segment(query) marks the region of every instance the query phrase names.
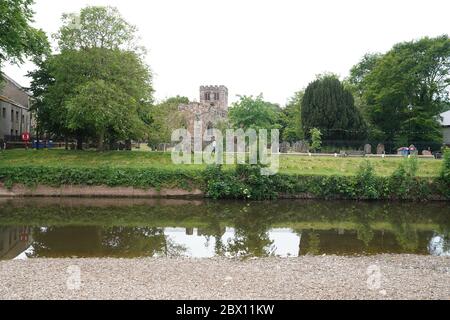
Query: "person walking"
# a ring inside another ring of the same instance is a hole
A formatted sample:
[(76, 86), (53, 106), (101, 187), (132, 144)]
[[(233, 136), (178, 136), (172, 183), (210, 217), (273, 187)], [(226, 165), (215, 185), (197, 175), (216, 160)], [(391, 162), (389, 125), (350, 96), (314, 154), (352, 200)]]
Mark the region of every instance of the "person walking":
[(216, 153), (216, 142), (215, 137), (212, 143), (212, 152), (215, 153)]

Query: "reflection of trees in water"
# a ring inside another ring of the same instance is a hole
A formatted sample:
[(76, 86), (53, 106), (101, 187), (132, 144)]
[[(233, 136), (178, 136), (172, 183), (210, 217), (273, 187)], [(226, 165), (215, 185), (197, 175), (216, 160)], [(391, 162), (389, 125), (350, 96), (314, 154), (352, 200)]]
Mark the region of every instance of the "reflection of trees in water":
[(229, 241), (226, 247), (226, 252), (232, 256), (243, 256), (241, 257), (249, 256), (266, 257), (272, 255), (274, 250), (273, 246), (273, 241), (269, 239), (268, 232), (240, 228), (235, 230), (235, 235), (233, 239)]
[(34, 228), (34, 241), (33, 245), (34, 249), (33, 257), (70, 256), (105, 256), (136, 257), (160, 255), (171, 256), (177, 256), (182, 254), (187, 249), (183, 246), (175, 243), (164, 235), (163, 228), (149, 227), (90, 227), (62, 227)]
[(359, 224), (357, 227), (357, 239), (362, 241), (366, 247), (367, 247), (374, 237), (374, 232), (370, 226), (370, 225), (366, 223), (364, 224)]
[(359, 217), (356, 228), (357, 235), (357, 239), (362, 241), (364, 243), (365, 247), (368, 247), (370, 242), (373, 240), (374, 236), (374, 231), (370, 225), (370, 221), (374, 221), (372, 220), (374, 219), (366, 214), (364, 214), (360, 216)]
[(124, 256), (154, 256), (155, 254), (159, 254), (167, 256), (180, 256), (186, 249), (185, 247), (179, 244), (175, 244), (172, 240), (165, 236), (163, 228), (149, 227), (136, 227), (132, 228), (128, 227), (111, 227), (113, 228), (102, 229), (102, 247), (108, 256), (113, 256), (117, 255)]
[(308, 243), (307, 254), (316, 255), (320, 254), (320, 238), (319, 234), (313, 231), (307, 234), (307, 239), (306, 239)]
[(394, 232), (399, 245), (407, 252), (416, 252), (419, 246), (419, 239), (418, 234), (416, 229), (412, 228), (410, 224), (401, 224), (397, 225), (394, 225)]
[(272, 255), (274, 251), (273, 242), (269, 237), (269, 229), (273, 218), (273, 214), (271, 214), (272, 219), (267, 216), (265, 212), (251, 210), (251, 205), (249, 203), (241, 209), (234, 219), (235, 233), (233, 239), (229, 241), (225, 247), (226, 252), (232, 256), (239, 256), (243, 257), (248, 256), (253, 256), (264, 257)]
[(410, 216), (407, 212), (402, 214), (396, 215), (389, 214), (388, 219), (391, 224), (393, 230), (392, 230), (398, 243), (405, 252), (414, 252), (418, 250), (419, 246), (419, 238), (417, 230), (412, 226)]
[[(370, 252), (427, 252), (427, 246), (434, 231), (443, 236), (450, 231), (450, 219), (448, 215), (448, 204), (436, 203), (419, 204), (414, 203), (353, 202), (338, 201), (285, 201), (244, 203), (231, 201), (184, 202), (180, 205), (169, 203), (154, 203), (150, 205), (102, 206), (85, 206), (37, 205), (33, 202), (28, 205), (16, 202), (1, 206), (0, 224), (9, 225), (21, 225), (29, 223), (35, 225), (74, 225), (61, 227), (51, 227), (44, 229), (35, 228), (35, 255), (48, 256), (107, 256), (180, 255), (187, 249), (164, 237), (163, 228), (171, 225), (186, 226), (195, 226), (197, 221), (202, 233), (210, 241), (214, 241), (214, 248), (216, 255), (253, 255), (266, 256), (271, 254), (273, 246), (268, 233), (272, 225), (304, 229), (300, 246), (307, 250), (310, 242), (314, 253), (319, 243), (321, 252)], [(235, 227), (235, 237), (228, 243), (222, 243), (225, 226)], [(130, 227), (99, 227), (113, 225), (120, 222)], [(161, 228), (135, 227), (140, 225), (153, 225)], [(345, 233), (335, 233), (335, 229), (343, 229)], [(434, 230), (429, 229), (428, 225), (439, 226)], [(308, 230), (312, 230), (313, 234), (309, 237)], [(84, 227), (72, 227), (76, 225)]]

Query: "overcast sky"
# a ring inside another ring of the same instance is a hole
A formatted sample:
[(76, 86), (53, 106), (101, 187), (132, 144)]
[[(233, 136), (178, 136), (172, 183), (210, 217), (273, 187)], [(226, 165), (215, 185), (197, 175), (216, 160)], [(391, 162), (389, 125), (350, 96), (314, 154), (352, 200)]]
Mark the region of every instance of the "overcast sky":
[[(109, 5), (117, 7), (127, 21), (137, 26), (143, 44), (148, 50), (147, 61), (153, 71), (156, 98), (160, 99), (179, 94), (197, 100), (199, 85), (222, 84), (228, 86), (231, 102), (237, 94), (256, 95), (262, 92), (265, 99), (283, 105), (294, 92), (303, 88), (318, 74), (327, 71), (336, 73), (343, 77), (347, 76), (350, 68), (367, 52), (385, 52), (398, 42), (450, 33), (450, 1), (446, 0), (388, 0), (365, 1), (361, 0), (316, 0), (312, 1), (288, 0), (74, 0), (68, 1), (54, 0), (35, 0), (35, 25), (50, 34), (56, 32), (60, 24), (60, 17), (63, 12), (77, 12), (86, 5)], [(5, 64), (4, 71), (23, 85), (28, 85), (29, 81), (24, 75), (33, 66), (28, 63), (18, 67)]]

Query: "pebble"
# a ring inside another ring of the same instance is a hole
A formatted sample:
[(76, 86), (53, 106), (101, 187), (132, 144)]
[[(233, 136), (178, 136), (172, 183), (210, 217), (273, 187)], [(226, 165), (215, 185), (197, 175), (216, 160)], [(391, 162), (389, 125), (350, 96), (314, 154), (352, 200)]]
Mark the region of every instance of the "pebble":
[[(111, 258), (63, 259), (31, 259), (23, 261), (0, 261), (0, 299), (189, 299), (217, 299), (221, 300), (250, 299), (450, 299), (450, 257), (441, 257), (399, 254), (358, 257), (328, 256), (304, 256), (297, 258), (263, 258), (247, 260), (220, 258), (204, 259), (170, 258), (116, 259)], [(366, 272), (375, 265), (380, 273)], [(79, 279), (77, 274), (69, 270), (79, 270)]]

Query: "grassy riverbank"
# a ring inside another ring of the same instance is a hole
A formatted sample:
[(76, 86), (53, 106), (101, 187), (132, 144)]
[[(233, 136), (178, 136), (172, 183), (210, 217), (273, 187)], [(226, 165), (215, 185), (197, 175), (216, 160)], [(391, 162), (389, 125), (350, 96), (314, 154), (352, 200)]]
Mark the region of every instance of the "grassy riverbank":
[(447, 178), (443, 178), (440, 174), (445, 162), (431, 159), (406, 159), (318, 158), (302, 157), (290, 155), (282, 155), (280, 161), (281, 167), (279, 173), (273, 176), (262, 176), (259, 167), (244, 165), (236, 166), (176, 165), (171, 162), (170, 154), (142, 152), (79, 152), (58, 150), (26, 151), (21, 149), (0, 153), (0, 180), (8, 189), (17, 184), (30, 187), (41, 185), (57, 187), (67, 185), (148, 188), (179, 188), (187, 190), (200, 189), (209, 198), (265, 199), (273, 199), (281, 197), (290, 197), (354, 199), (378, 199), (441, 200), (450, 198), (450, 185)]
[[(95, 168), (114, 167), (134, 169), (154, 169), (193, 171), (204, 169), (207, 165), (177, 165), (172, 163), (171, 153), (149, 152), (141, 152), (137, 151), (129, 152), (108, 152), (51, 150), (9, 150), (0, 153), (0, 167), (37, 166)], [(380, 176), (390, 176), (404, 159), (398, 158), (354, 158), (310, 157), (285, 154), (280, 155), (280, 173), (289, 174), (312, 175), (341, 175), (348, 176), (355, 175), (361, 163), (369, 161), (372, 165), (376, 174)], [(442, 161), (431, 159), (418, 159), (419, 165), (417, 176), (422, 177), (433, 177), (438, 176)]]

